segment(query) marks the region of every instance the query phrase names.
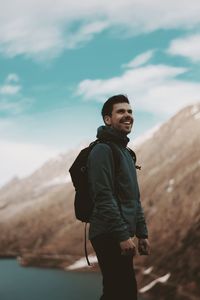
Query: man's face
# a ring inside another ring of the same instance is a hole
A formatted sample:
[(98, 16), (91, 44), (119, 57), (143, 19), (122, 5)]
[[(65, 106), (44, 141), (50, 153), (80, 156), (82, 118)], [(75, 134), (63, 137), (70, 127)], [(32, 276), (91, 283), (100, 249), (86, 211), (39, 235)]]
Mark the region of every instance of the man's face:
[(132, 114), (132, 110), (130, 104), (126, 103), (118, 103), (113, 105), (113, 108), (111, 116), (106, 115), (104, 119), (106, 124), (107, 125), (117, 129), (122, 132), (126, 134), (126, 135), (130, 133), (131, 131), (134, 120)]

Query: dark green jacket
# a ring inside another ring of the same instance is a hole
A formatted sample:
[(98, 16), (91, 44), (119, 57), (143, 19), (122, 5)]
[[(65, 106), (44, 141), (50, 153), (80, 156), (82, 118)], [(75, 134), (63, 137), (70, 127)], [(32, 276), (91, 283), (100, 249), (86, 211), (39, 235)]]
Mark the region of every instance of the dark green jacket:
[[(104, 143), (97, 144), (92, 150), (88, 159), (88, 170), (90, 193), (94, 203), (94, 209), (90, 220), (89, 239), (91, 239), (98, 235), (106, 233), (111, 233), (118, 241), (122, 241), (134, 236), (135, 235), (140, 238), (147, 238), (148, 236), (147, 229), (141, 204), (136, 171), (134, 162), (126, 146), (129, 140), (124, 134), (113, 128), (106, 126), (98, 127), (97, 138), (112, 142), (119, 152), (119, 165), (117, 173), (115, 169), (113, 154), (110, 146)], [(119, 207), (117, 200), (121, 202)]]

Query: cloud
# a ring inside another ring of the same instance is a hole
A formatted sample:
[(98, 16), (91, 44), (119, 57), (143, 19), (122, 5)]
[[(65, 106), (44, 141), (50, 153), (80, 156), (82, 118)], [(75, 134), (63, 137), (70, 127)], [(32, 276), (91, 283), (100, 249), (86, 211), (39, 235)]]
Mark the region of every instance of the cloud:
[(131, 68), (138, 67), (147, 63), (152, 58), (155, 51), (154, 50), (151, 50), (147, 51), (137, 56), (132, 60), (129, 63), (125, 64), (122, 65), (123, 68)]
[(21, 89), (21, 86), (17, 85), (14, 85), (6, 84), (0, 87), (0, 94), (5, 95), (13, 95), (18, 94)]
[(14, 83), (19, 82), (19, 76), (15, 73), (11, 73), (7, 76), (6, 81), (7, 83), (16, 82)]
[(32, 105), (33, 101), (33, 99), (26, 98), (22, 98), (19, 100), (15, 101), (11, 101), (7, 99), (0, 99), (0, 111), (1, 113), (5, 113), (9, 115), (17, 115), (21, 113), (25, 110), (26, 110)]
[(0, 113), (11, 115), (14, 115), (22, 113), (25, 110), (30, 107), (33, 102), (33, 98), (26, 97), (21, 93), (22, 89), (22, 87), (20, 83), (20, 79), (18, 75), (14, 73), (10, 73), (5, 79), (2, 85), (0, 85)]
[(184, 1), (174, 0), (163, 1), (161, 5), (159, 0), (120, 0), (116, 1), (112, 0), (86, 0), (83, 2), (76, 0), (59, 0), (55, 3), (51, 0), (45, 0), (41, 1), (37, 0), (16, 0), (14, 1), (8, 0), (1, 3), (0, 12), (0, 52), (8, 57), (12, 57), (18, 55), (24, 55), (36, 59), (50, 59), (57, 56), (63, 51), (68, 48), (75, 48), (90, 40), (97, 34), (105, 30), (112, 32), (118, 33), (119, 37), (129, 35), (135, 35), (152, 32), (161, 29), (172, 29), (191, 30), (199, 27), (200, 23), (199, 13), (200, 7), (200, 2), (197, 0)]
[(168, 53), (172, 55), (178, 55), (183, 56), (188, 58), (195, 63), (196, 62), (200, 62), (200, 34), (194, 34), (185, 37), (173, 40), (170, 45), (168, 49)]
[(17, 74), (11, 73), (12, 74), (8, 74), (7, 78), (4, 81), (3, 85), (0, 85), (0, 95), (15, 95), (19, 93), (21, 89), (21, 86), (18, 84), (15, 83), (19, 82), (19, 78)]
[(179, 78), (179, 76), (189, 71), (185, 68), (169, 66), (160, 64), (161, 65), (151, 65), (125, 70), (120, 76), (107, 79), (100, 79), (92, 80), (88, 79), (80, 82), (76, 90), (76, 94), (86, 100), (94, 100), (104, 102), (105, 99), (115, 94), (123, 93), (128, 95), (129, 99), (133, 102), (134, 107), (138, 110), (146, 111), (151, 113), (165, 116), (169, 116), (173, 114), (183, 107), (189, 104), (200, 100), (200, 83), (190, 82)]
[(58, 154), (58, 150), (43, 145), (37, 144), (31, 144), (12, 142), (4, 140), (0, 140), (0, 155), (1, 159), (0, 178), (0, 185), (4, 184), (13, 177), (16, 176), (23, 177), (28, 175), (34, 171), (44, 163), (44, 162)]
[(75, 48), (82, 44), (91, 40), (95, 34), (102, 32), (102, 31), (108, 27), (108, 23), (104, 21), (98, 21), (100, 22), (95, 22), (87, 24), (81, 27), (74, 33), (68, 35), (67, 48)]

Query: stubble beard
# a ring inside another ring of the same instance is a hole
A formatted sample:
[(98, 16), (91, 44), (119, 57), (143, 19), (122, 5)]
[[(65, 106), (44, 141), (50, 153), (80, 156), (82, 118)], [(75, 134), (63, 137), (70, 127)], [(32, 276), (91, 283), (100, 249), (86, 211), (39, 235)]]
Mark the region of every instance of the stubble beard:
[[(119, 131), (125, 135), (127, 135), (131, 133), (133, 127), (133, 123), (130, 127), (130, 129), (127, 129), (127, 130), (121, 127), (125, 127), (123, 126), (125, 125), (119, 126), (119, 128), (117, 128)], [(129, 127), (128, 125), (127, 127)]]

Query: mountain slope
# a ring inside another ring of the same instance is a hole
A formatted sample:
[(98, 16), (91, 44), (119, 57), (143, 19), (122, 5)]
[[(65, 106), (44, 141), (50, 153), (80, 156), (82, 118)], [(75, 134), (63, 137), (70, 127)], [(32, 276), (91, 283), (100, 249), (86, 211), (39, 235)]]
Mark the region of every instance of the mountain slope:
[[(173, 283), (170, 290), (173, 290), (174, 299), (184, 298), (180, 291), (191, 290), (190, 292), (196, 294), (200, 292), (199, 288), (200, 284), (200, 262), (197, 258), (200, 250), (200, 184), (199, 186), (200, 172), (200, 104), (185, 108), (167, 122), (161, 126), (159, 130), (150, 139), (143, 143), (137, 152), (138, 158), (142, 163), (142, 170), (139, 176), (142, 200), (144, 204), (147, 220), (149, 226), (151, 245), (152, 243), (152, 253), (148, 260), (148, 264), (155, 266), (154, 271), (160, 274), (171, 272), (169, 283)], [(166, 290), (163, 289), (163, 299), (171, 299), (172, 296), (167, 295)], [(151, 294), (155, 289), (155, 296), (157, 292), (157, 287), (151, 290)]]

